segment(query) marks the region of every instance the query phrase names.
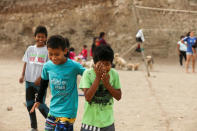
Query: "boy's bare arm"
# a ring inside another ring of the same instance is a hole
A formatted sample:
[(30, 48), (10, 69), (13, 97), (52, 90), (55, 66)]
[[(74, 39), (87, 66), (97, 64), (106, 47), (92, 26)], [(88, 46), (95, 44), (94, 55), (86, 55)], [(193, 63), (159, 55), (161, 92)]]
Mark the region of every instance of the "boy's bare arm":
[(26, 61), (23, 66), (22, 74), (20, 78), (19, 79), (19, 83), (23, 83), (24, 81), (25, 72), (26, 66)]
[(90, 88), (85, 88), (83, 89), (86, 101), (90, 102), (95, 94), (97, 90), (98, 86), (99, 88), (100, 78), (96, 77), (96, 78)]
[(42, 76), (38, 77), (34, 83), (36, 86), (40, 86), (41, 78), (41, 77)]
[(90, 102), (95, 94), (100, 82), (102, 73), (103, 73), (102, 69), (102, 65), (103, 66), (101, 62), (99, 62), (95, 65), (94, 70), (96, 74), (96, 77), (93, 83), (90, 88), (84, 88), (84, 93), (86, 100), (86, 101)]
[(120, 89), (114, 89), (109, 82), (110, 77), (109, 74), (105, 73), (104, 73), (101, 78), (101, 79), (103, 83), (106, 88), (115, 99), (119, 101), (121, 98), (121, 96), (122, 94)]
[(30, 113), (33, 113), (37, 107), (38, 108), (40, 106), (40, 102), (35, 102), (32, 108), (31, 107)]

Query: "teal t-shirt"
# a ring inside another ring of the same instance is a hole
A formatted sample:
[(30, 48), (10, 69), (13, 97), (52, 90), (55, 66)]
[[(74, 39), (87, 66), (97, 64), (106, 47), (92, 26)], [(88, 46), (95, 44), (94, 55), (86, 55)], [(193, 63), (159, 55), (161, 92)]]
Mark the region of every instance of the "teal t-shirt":
[[(113, 106), (113, 98), (109, 92), (104, 86), (102, 83), (101, 81), (94, 97), (92, 98), (91, 102), (85, 102), (85, 109), (83, 117), (82, 123), (85, 124), (98, 127), (100, 128), (109, 126), (114, 123)], [(94, 71), (94, 69), (89, 69), (85, 71), (80, 82), (79, 88), (90, 88), (94, 81), (96, 77), (96, 75)], [(109, 71), (110, 79), (110, 83), (112, 87), (116, 89), (120, 89), (121, 87), (119, 79), (119, 76), (116, 70), (112, 69)]]
[(78, 100), (77, 81), (77, 76), (78, 74), (82, 75), (85, 69), (85, 68), (78, 63), (69, 59), (67, 59), (67, 61), (63, 64), (59, 65), (53, 64), (53, 62), (52, 61), (48, 61), (48, 62), (44, 64), (41, 77), (45, 80), (49, 80), (52, 97), (50, 103), (50, 109), (49, 114), (56, 117), (63, 117), (72, 118), (76, 118), (77, 111), (78, 105)]

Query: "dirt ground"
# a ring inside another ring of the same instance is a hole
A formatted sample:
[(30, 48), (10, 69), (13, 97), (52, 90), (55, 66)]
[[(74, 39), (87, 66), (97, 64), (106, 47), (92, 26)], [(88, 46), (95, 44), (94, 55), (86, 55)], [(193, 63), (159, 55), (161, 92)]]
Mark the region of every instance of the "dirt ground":
[[(122, 99), (119, 101), (115, 101), (114, 108), (115, 112), (115, 125), (117, 131), (196, 131), (197, 129), (197, 73), (192, 73), (186, 74), (184, 67), (179, 66), (178, 60), (157, 60), (154, 65), (154, 69), (151, 73), (151, 77), (147, 78), (142, 64), (139, 71), (119, 71), (120, 79), (122, 86)], [(5, 58), (0, 60), (0, 116), (1, 119), (0, 124), (0, 131), (27, 131), (30, 127), (29, 117), (25, 105), (24, 107), (25, 97), (25, 89), (24, 84), (19, 84), (18, 80), (21, 74), (22, 66), (23, 63), (18, 59), (11, 59), (5, 60)], [(79, 102), (78, 115), (74, 127), (76, 131), (80, 130), (82, 115), (83, 113), (84, 97), (79, 96)], [(43, 130), (45, 121), (41, 115), (37, 110), (38, 127), (39, 131)], [(13, 111), (7, 111), (7, 107), (11, 106), (13, 107)], [(47, 97), (47, 105), (49, 105), (50, 94)]]

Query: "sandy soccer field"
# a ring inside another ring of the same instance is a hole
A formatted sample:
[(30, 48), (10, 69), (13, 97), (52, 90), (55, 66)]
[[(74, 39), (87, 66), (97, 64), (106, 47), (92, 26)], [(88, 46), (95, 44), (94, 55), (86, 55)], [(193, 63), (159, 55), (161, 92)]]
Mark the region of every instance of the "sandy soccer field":
[[(146, 77), (141, 65), (140, 71), (119, 71), (120, 79), (122, 86), (123, 97), (119, 102), (115, 101), (115, 119), (116, 131), (197, 131), (197, 74), (192, 73), (186, 74), (184, 68), (179, 66), (178, 60), (164, 60), (156, 63), (150, 78)], [(0, 62), (0, 118), (0, 131), (27, 131), (30, 127), (28, 114), (25, 105), (24, 107), (25, 97), (25, 86), (18, 83), (18, 79), (21, 73), (23, 63), (19, 59), (5, 60), (1, 59)], [(75, 125), (74, 124), (75, 131), (79, 131), (80, 129), (83, 110), (84, 97), (80, 96), (79, 99), (79, 106), (77, 119)], [(45, 120), (37, 110), (39, 131), (43, 131)], [(11, 111), (7, 111), (7, 106), (12, 106), (13, 110)], [(47, 97), (47, 104), (49, 105), (50, 94)]]

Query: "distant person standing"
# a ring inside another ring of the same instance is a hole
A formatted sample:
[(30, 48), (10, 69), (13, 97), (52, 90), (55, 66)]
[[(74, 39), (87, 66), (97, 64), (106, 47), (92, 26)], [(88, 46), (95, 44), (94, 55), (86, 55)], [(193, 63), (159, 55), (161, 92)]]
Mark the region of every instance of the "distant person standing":
[(180, 42), (179, 40), (177, 44), (177, 49), (179, 57), (179, 61), (181, 66), (183, 65), (182, 60), (183, 62), (183, 56), (186, 62), (186, 55), (187, 47), (186, 42), (185, 42), (181, 40), (185, 37), (183, 36), (181, 36), (180, 38)]
[(75, 60), (75, 51), (74, 53), (75, 49), (72, 47), (70, 47), (69, 52), (69, 57), (71, 60)]
[[(107, 43), (105, 40), (105, 32), (100, 32), (99, 39), (99, 45), (103, 45), (102, 44), (106, 45)], [(97, 44), (97, 46), (98, 46), (98, 45)]]
[(136, 50), (137, 52), (141, 52), (140, 44), (145, 41), (143, 33), (143, 29), (139, 29), (136, 35), (136, 41), (138, 44)]
[(87, 52), (87, 45), (83, 45), (83, 48), (80, 54), (79, 55), (80, 57), (81, 55), (83, 60), (87, 60), (88, 53)]
[(90, 56), (93, 57), (93, 53), (97, 45), (98, 47), (99, 43), (99, 38), (98, 37), (94, 37), (93, 40), (93, 42), (91, 46), (90, 52)]
[(192, 31), (193, 32), (188, 32), (187, 38), (186, 36), (182, 41), (185, 42), (187, 42), (187, 47), (186, 56), (187, 54), (186, 63), (186, 71), (188, 74), (188, 68), (191, 57), (192, 59), (192, 72), (195, 72), (195, 55), (192, 53), (194, 53), (192, 49), (192, 46), (195, 45), (197, 38), (195, 37), (194, 36), (194, 32)]

